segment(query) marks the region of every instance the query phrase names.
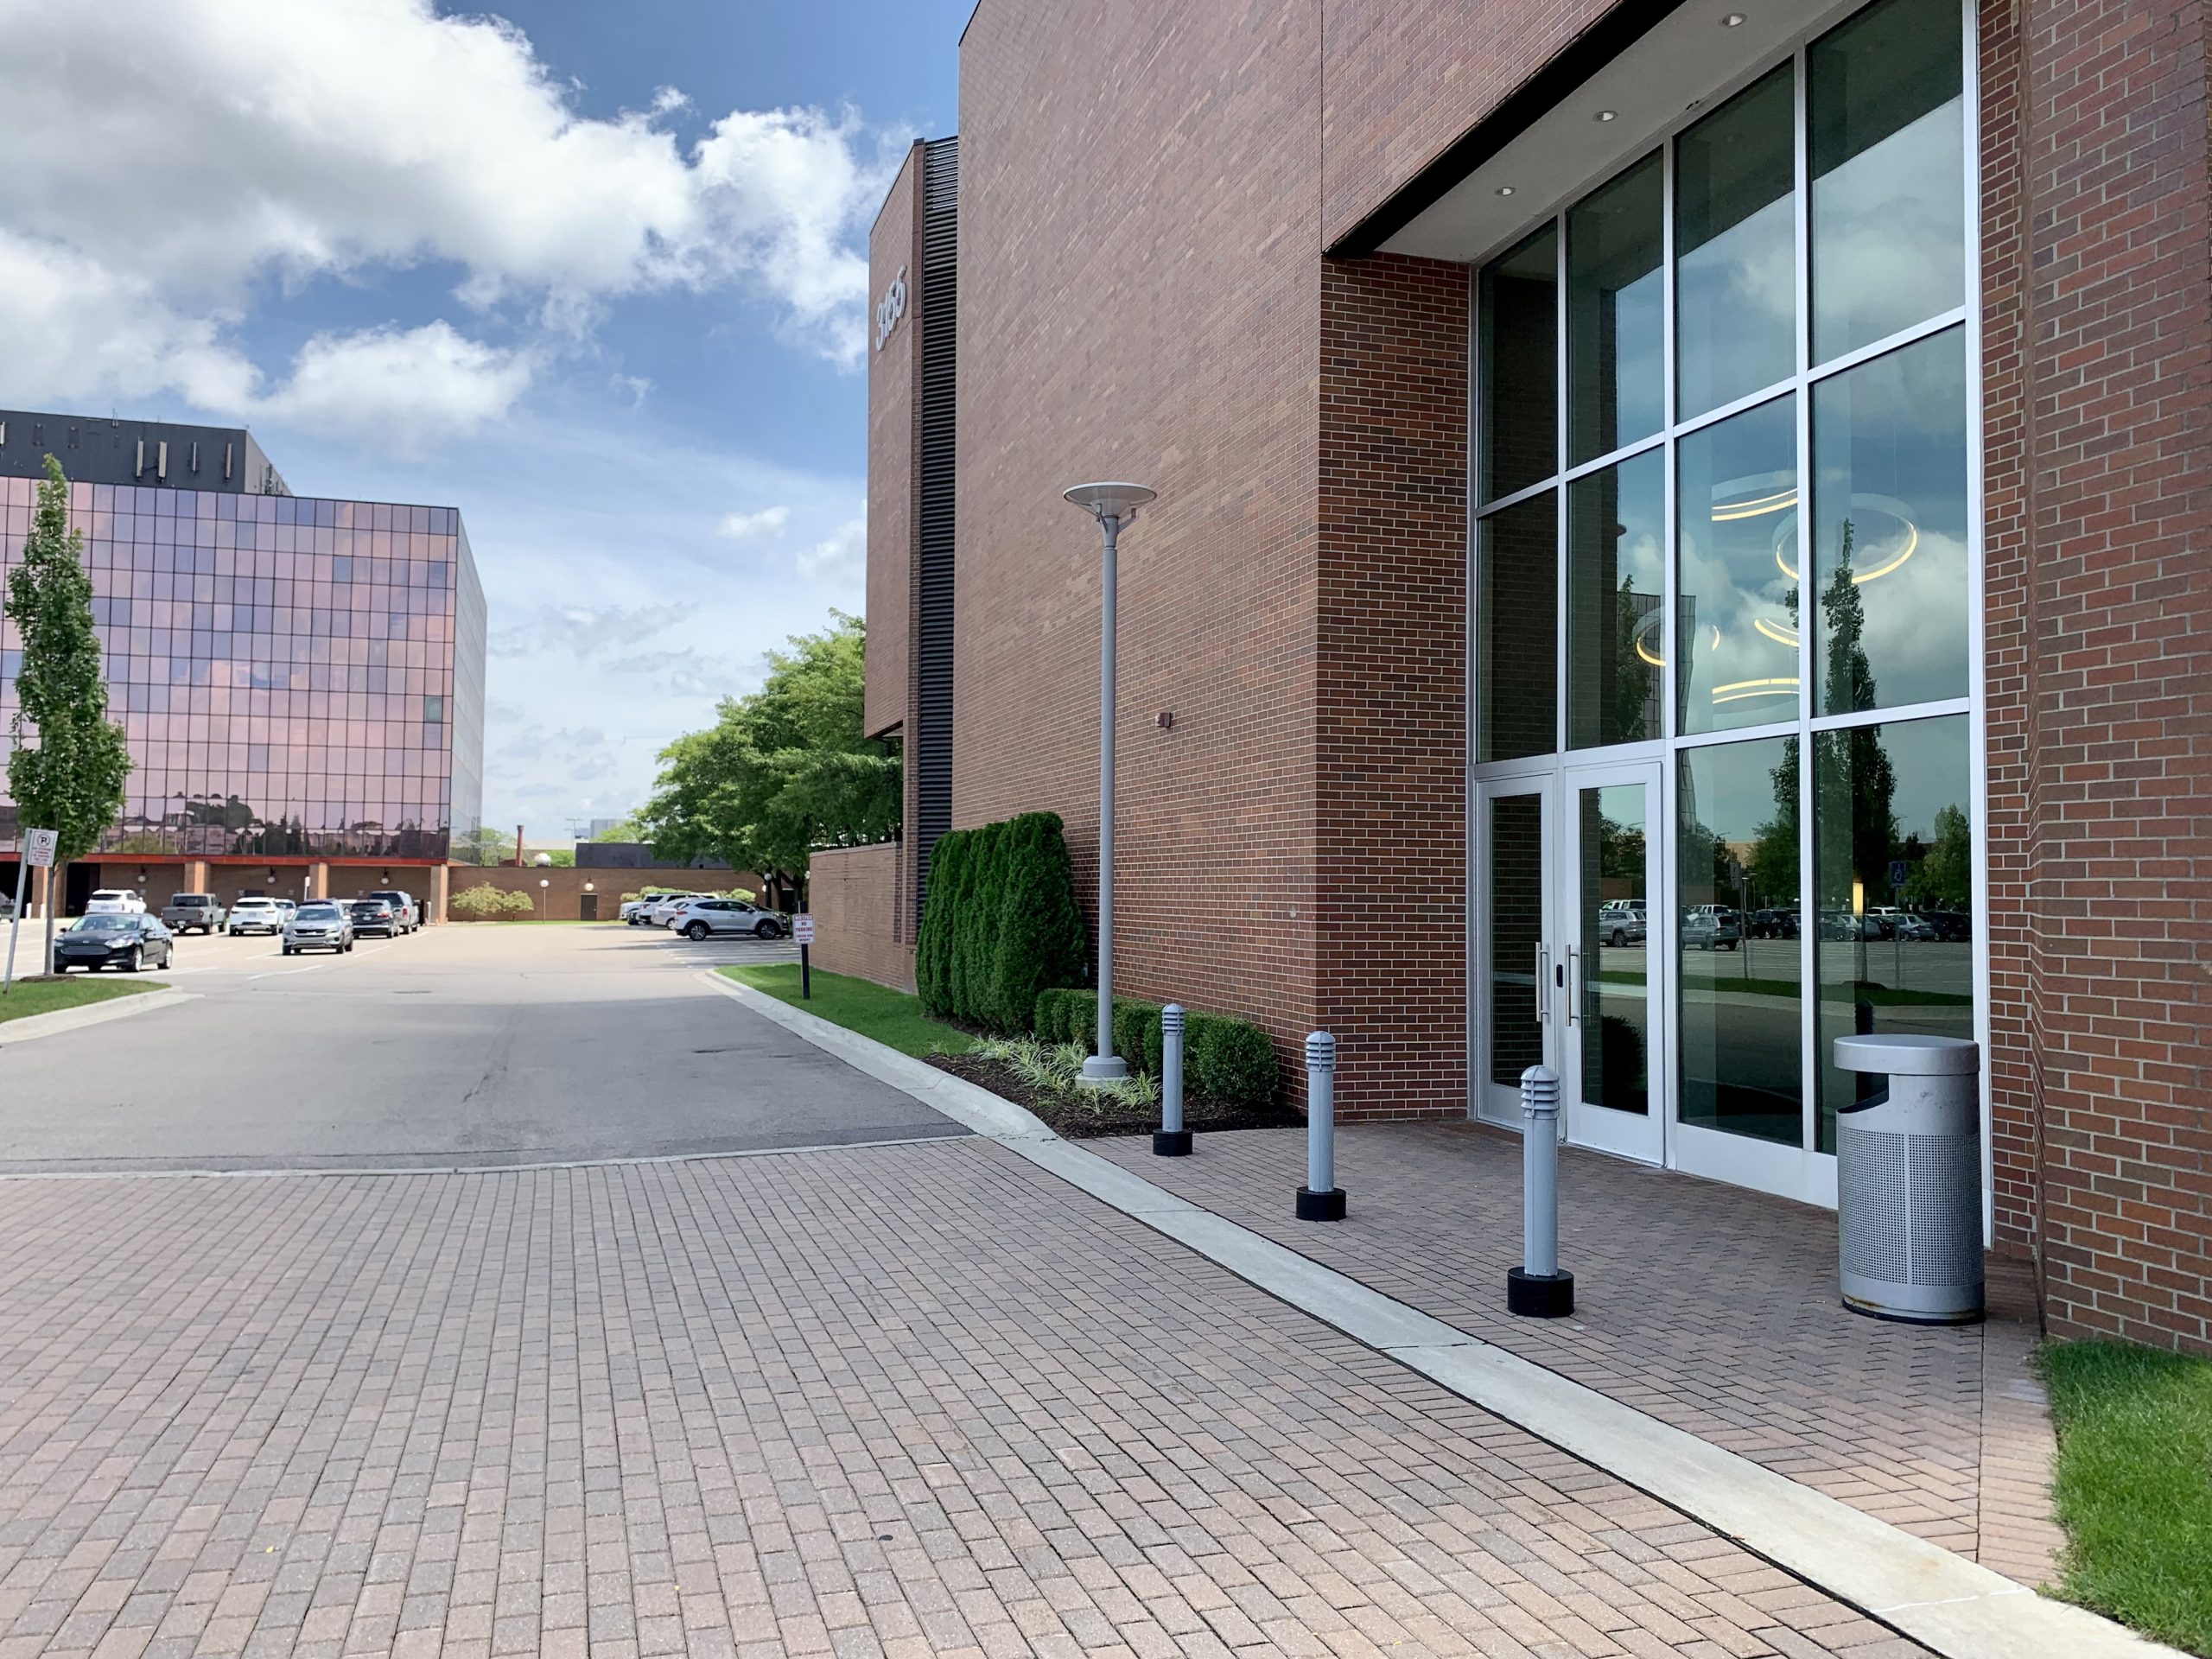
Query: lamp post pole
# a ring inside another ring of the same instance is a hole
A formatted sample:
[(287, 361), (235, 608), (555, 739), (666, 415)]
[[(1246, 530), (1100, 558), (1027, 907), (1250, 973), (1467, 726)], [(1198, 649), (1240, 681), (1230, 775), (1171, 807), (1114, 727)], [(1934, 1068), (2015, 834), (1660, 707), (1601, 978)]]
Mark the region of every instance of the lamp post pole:
[(1092, 514), (1100, 526), (1103, 538), (1101, 663), (1101, 728), (1096, 1052), (1085, 1060), (1080, 1081), (1095, 1087), (1127, 1077), (1127, 1062), (1114, 1051), (1112, 974), (1117, 579), (1117, 535), (1135, 517), (1138, 508), (1156, 499), (1154, 491), (1123, 482), (1077, 486), (1065, 493), (1066, 499)]

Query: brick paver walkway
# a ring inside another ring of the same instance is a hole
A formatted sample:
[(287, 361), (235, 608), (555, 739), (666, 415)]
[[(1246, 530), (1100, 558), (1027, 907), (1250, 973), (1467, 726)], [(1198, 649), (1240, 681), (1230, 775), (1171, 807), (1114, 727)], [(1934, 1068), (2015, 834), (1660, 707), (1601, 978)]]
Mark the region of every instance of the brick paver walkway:
[[(986, 1141), (510, 1173), (9, 1181), (0, 1217), (0, 1654), (1107, 1654), (1892, 1655), (1919, 1651), (1695, 1524), (1307, 1319)], [(1373, 1168), (1355, 1162), (1358, 1211), (1382, 1197)]]
[(1561, 1263), (1576, 1274), (1577, 1317), (1557, 1323), (1510, 1319), (1504, 1311), (1504, 1274), (1521, 1261), (1521, 1159), (1518, 1136), (1470, 1124), (1351, 1126), (1338, 1136), (1338, 1179), (1350, 1196), (1347, 1220), (1323, 1226), (1292, 1219), (1292, 1196), (1305, 1173), (1302, 1128), (1201, 1136), (1193, 1158), (1157, 1159), (1145, 1140), (1087, 1143), (1152, 1180), (1445, 1321), (2031, 1585), (2048, 1578), (2059, 1536), (2047, 1510), (2048, 1421), (2026, 1370), (2029, 1335), (2018, 1325), (1916, 1326), (1850, 1314), (1837, 1301), (1835, 1217), (1809, 1206), (1569, 1148), (1561, 1158)]

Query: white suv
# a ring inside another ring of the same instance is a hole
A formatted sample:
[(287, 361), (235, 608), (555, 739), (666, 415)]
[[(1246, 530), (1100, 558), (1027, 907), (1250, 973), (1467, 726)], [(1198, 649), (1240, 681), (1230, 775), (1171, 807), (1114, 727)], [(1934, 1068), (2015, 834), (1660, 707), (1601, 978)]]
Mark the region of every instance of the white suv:
[(671, 931), (694, 941), (702, 940), (714, 933), (741, 933), (767, 941), (782, 938), (785, 930), (784, 919), (775, 912), (760, 910), (749, 903), (731, 898), (702, 898), (688, 901), (673, 915), (668, 925)]
[(148, 909), (144, 899), (135, 889), (99, 889), (92, 893), (84, 911), (86, 916), (109, 914), (144, 914)]

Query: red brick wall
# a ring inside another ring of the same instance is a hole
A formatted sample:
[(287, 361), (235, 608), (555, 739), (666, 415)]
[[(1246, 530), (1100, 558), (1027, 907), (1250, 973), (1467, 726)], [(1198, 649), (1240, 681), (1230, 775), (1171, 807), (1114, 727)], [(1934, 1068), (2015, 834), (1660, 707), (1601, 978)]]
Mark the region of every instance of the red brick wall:
[(1992, 177), (1990, 476), (1992, 943), (2005, 1239), (2023, 1242), (2038, 1219), (2046, 1317), (2062, 1332), (2102, 1332), (2212, 1351), (2212, 175), (2208, 175), (2207, 44), (2203, 0), (2028, 0), (1988, 18), (1996, 120), (2018, 137), (2017, 169), (2000, 155)]
[[(918, 393), (920, 331), (919, 178), (922, 149), (918, 143), (911, 148), (871, 231), (868, 347), (868, 448), (867, 612), (869, 626), (864, 698), (864, 729), (878, 734), (906, 722), (912, 705), (912, 639), (918, 562), (915, 525), (918, 480), (916, 461), (919, 416)], [(904, 269), (908, 296), (906, 312), (879, 350), (874, 310)]]
[(1317, 759), (1319, 1019), (1339, 1039), (1339, 1108), (1352, 1116), (1461, 1116), (1465, 1111), (1465, 619), (1469, 272), (1464, 265), (1382, 257), (1322, 266)]
[(962, 270), (954, 818), (963, 827), (1049, 807), (1065, 819), (1080, 891), (1096, 893), (1100, 538), (1060, 491), (1084, 480), (1129, 477), (1160, 492), (1122, 542), (1116, 988), (1257, 1019), (1288, 1057), (1314, 1019), (1318, 882), (1313, 773), (1319, 337), (1318, 10), (1258, 0), (1173, 0), (1159, 5), (1049, 8), (987, 0), (969, 28), (962, 51)]
[(1374, 3), (1374, 0), (1324, 0), (1323, 133), (1327, 161), (1324, 179), (1322, 245), (1330, 246), (1491, 111), (1528, 77), (1616, 5), (1616, 0), (1421, 0), (1421, 3)]
[(810, 960), (823, 969), (861, 977), (909, 992), (914, 990), (913, 944), (902, 937), (904, 850), (899, 842), (817, 852), (810, 862), (809, 900), (817, 929)]

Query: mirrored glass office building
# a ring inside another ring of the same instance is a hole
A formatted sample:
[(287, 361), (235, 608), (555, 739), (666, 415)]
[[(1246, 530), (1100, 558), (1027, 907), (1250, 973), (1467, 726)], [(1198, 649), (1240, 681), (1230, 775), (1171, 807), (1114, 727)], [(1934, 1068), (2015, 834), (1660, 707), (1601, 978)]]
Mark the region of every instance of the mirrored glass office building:
[[(188, 439), (67, 446), (66, 418), (10, 416), (0, 453), (36, 448), (91, 475), (71, 482), (71, 524), (82, 536), (107, 666), (110, 715), (124, 727), (133, 762), (124, 810), (72, 884), (117, 886), (296, 894), (410, 883), (440, 897), (448, 851), (479, 827), (486, 611), (456, 508), (290, 496), (272, 467), (236, 468), (242, 486), (226, 488), (212, 463), (221, 445), (244, 457), (251, 442), (243, 432), (197, 440), (207, 474), (184, 471)], [(0, 553), (11, 569), (31, 524), (38, 461), (0, 473)], [(11, 627), (0, 632), (0, 721), (12, 720), (20, 643)], [(9, 875), (22, 830), (14, 805), (0, 793), (0, 874)], [(42, 446), (31, 443), (30, 420), (44, 427)], [(358, 879), (332, 871), (374, 864)], [(111, 423), (86, 423), (106, 440)]]

